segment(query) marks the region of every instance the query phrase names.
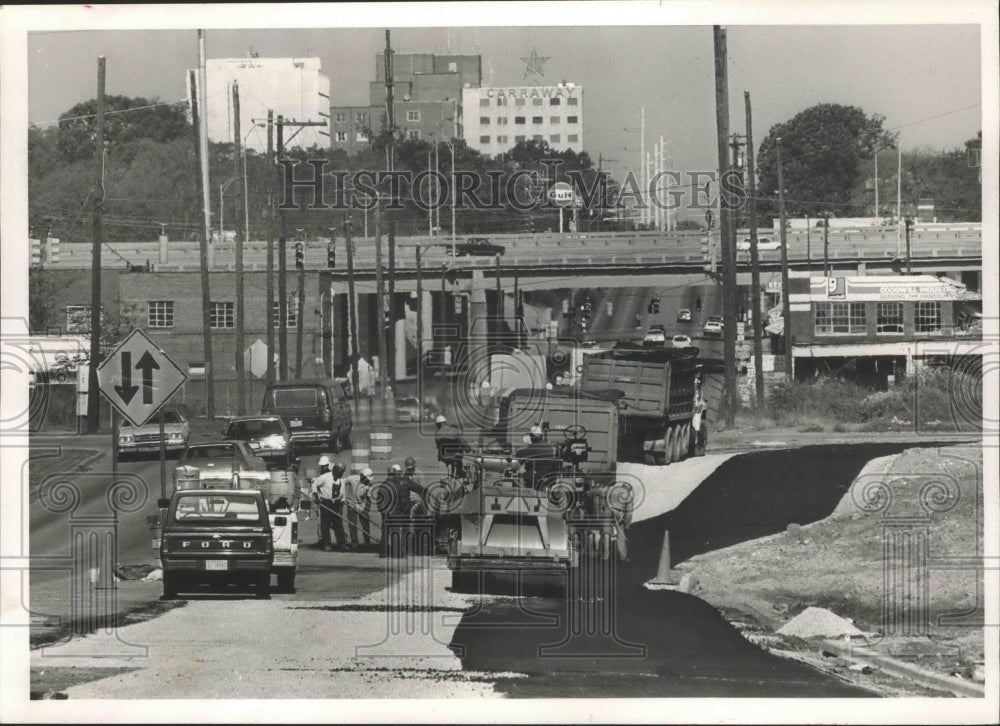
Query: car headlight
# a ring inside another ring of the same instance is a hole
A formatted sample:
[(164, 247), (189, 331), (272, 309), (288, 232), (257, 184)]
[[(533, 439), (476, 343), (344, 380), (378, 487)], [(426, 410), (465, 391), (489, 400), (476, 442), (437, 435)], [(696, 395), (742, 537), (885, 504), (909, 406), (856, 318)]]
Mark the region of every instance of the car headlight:
[(168, 440), (172, 442), (183, 442), (183, 434), (176, 432), (172, 432), (168, 434)]
[(133, 437), (129, 435), (127, 436), (120, 436), (118, 440), (118, 445), (131, 445), (133, 442)]
[(273, 435), (265, 438), (260, 441), (261, 448), (276, 449), (284, 448), (286, 445), (285, 437), (278, 435)]

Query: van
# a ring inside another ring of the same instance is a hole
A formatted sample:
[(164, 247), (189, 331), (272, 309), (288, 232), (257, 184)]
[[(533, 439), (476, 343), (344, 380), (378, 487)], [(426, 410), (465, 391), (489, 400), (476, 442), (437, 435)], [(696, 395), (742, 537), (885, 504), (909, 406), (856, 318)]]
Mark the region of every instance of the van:
[(264, 396), (260, 414), (281, 417), (288, 429), (296, 452), (312, 447), (338, 452), (351, 446), (352, 417), (349, 386), (344, 381), (335, 380), (326, 382), (282, 382), (269, 386)]

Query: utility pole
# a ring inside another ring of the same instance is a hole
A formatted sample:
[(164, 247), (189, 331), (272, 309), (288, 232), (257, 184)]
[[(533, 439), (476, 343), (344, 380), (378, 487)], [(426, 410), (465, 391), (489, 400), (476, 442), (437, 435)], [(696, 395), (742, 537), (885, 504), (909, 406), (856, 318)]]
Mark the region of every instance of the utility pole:
[(377, 337), (377, 348), (379, 360), (379, 391), (380, 398), (384, 398), (387, 382), (387, 374), (385, 316), (385, 283), (382, 268), (382, 213), (380, 201), (375, 206), (374, 222), (375, 228), (375, 246), (376, 308), (377, 322), (374, 327)]
[[(244, 357), (244, 334), (245, 316), (244, 305), (244, 270), (243, 265), (244, 235), (238, 224), (235, 245), (236, 289), (235, 351), (236, 355), (235, 365), (237, 389), (237, 415), (245, 415), (246, 387)], [(240, 104), (238, 83), (234, 80), (232, 90), (234, 121), (234, 147), (237, 177), (240, 181), (238, 195), (241, 211), (246, 202), (243, 198), (242, 180), (243, 176), (241, 143)]]
[(395, 257), (396, 243), (395, 239), (396, 223), (393, 219), (388, 224), (388, 298), (390, 323), (387, 354), (393, 365), (389, 370), (388, 377), (390, 385), (395, 387), (395, 363), (397, 353), (395, 335), (396, 324)]
[(390, 42), (390, 31), (386, 28), (385, 33), (386, 44), (384, 57), (385, 75), (387, 120), (390, 133), (387, 148), (387, 166), (390, 172), (394, 169), (394, 136), (395, 130), (394, 121), (393, 52)]
[(106, 60), (104, 56), (98, 56), (96, 138), (93, 217), (92, 224), (93, 236), (92, 240), (90, 334), (90, 360), (88, 374), (87, 417), (87, 433), (97, 433), (99, 426), (100, 394), (97, 370), (102, 357), (100, 353), (101, 325), (101, 256), (103, 241), (102, 221), (104, 192), (103, 175), (105, 107), (105, 76)]
[(646, 164), (645, 139), (645, 108), (641, 106), (640, 123), (640, 209), (639, 221), (640, 225), (645, 225), (647, 220), (647, 200), (648, 186)]
[(746, 132), (747, 153), (746, 158), (746, 170), (749, 204), (750, 249), (753, 322), (753, 347), (756, 401), (757, 406), (763, 406), (765, 399), (763, 372), (763, 327), (761, 323), (761, 297), (758, 240), (758, 225), (756, 205), (755, 166), (752, 126), (752, 115), (750, 94), (747, 89), (744, 94), (745, 100)]
[[(274, 357), (275, 345), (274, 314), (274, 254), (275, 250), (274, 241), (274, 188), (272, 175), (269, 179), (268, 185), (269, 191), (267, 197), (267, 251), (266, 274), (266, 314), (267, 347), (266, 380), (268, 385), (274, 384), (275, 378)], [(268, 109), (267, 118), (267, 151), (266, 164), (274, 166), (273, 132), (273, 110)]]
[(305, 275), (304, 252), (306, 240), (306, 236), (302, 235), (300, 242), (303, 248), (303, 263), (298, 269), (298, 283), (296, 321), (297, 325), (296, 330), (296, 363), (295, 374), (297, 379), (302, 378), (303, 354), (304, 329), (305, 287), (306, 276)]
[(347, 259), (348, 285), (348, 321), (351, 353), (350, 362), (352, 389), (352, 395), (355, 415), (359, 414), (359, 378), (358, 363), (360, 356), (356, 302), (356, 295), (354, 269), (354, 256), (352, 234), (352, 221), (348, 218), (344, 224), (345, 244)]
[(416, 288), (417, 301), (416, 312), (416, 339), (417, 359), (416, 366), (417, 370), (418, 390), (422, 390), (423, 374), (423, 357), (424, 353), (423, 346), (423, 293), (421, 259), (421, 248), (418, 244), (415, 248)]
[(826, 212), (823, 216), (824, 220), (823, 246), (824, 262), (823, 269), (825, 278), (829, 278), (830, 274), (829, 261), (828, 238), (830, 213)]
[[(214, 418), (214, 374), (212, 367), (211, 304), (209, 272), (210, 265), (209, 242), (210, 226), (204, 220), (200, 227), (200, 270), (202, 302), (203, 344), (203, 355), (205, 359), (205, 394), (206, 418)], [(200, 119), (196, 76), (195, 72), (191, 71), (189, 80), (191, 89), (192, 119), (194, 132), (197, 190), (203, 205), (206, 204), (206, 197), (203, 193), (205, 185), (204, 168), (202, 164), (201, 149)]]
[[(738, 398), (735, 366), (736, 328), (736, 303), (735, 230), (732, 211), (722, 195), (720, 184), (720, 228), (723, 274), (724, 328), (724, 414), (726, 428), (734, 427)], [(714, 44), (717, 130), (717, 145), (720, 179), (729, 172), (729, 119), (726, 30), (720, 26), (713, 26)]]
[(788, 261), (786, 242), (786, 220), (784, 200), (782, 150), (781, 138), (778, 136), (776, 147), (777, 155), (778, 177), (781, 263), (782, 301), (785, 382), (793, 381), (793, 361), (791, 335), (790, 304), (790, 291)]
[(911, 266), (911, 231), (913, 224), (913, 220), (909, 217), (905, 220), (906, 268), (906, 275), (912, 275)]
[[(278, 270), (279, 342), (279, 380), (288, 380), (287, 330), (288, 315), (287, 310), (287, 244), (284, 211), (279, 204), (280, 233), (278, 243)], [(277, 115), (277, 161), (281, 161), (284, 155), (284, 115)], [(284, 198), (281, 187), (283, 182), (282, 167), (279, 162), (276, 166), (275, 172), (278, 176), (278, 193)], [(298, 317), (295, 324), (299, 324)]]

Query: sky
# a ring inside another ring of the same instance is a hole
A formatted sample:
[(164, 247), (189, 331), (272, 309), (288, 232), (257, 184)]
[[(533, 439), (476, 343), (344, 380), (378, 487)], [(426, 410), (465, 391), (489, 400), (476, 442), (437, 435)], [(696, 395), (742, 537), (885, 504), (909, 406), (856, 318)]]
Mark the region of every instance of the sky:
[[(331, 82), (331, 99), (335, 105), (364, 104), (375, 73), (375, 55), (384, 49), (384, 28), (389, 28), (396, 52), (479, 53), (483, 58), (484, 81), (500, 85), (523, 85), (525, 65), (519, 60), (533, 50), (546, 57), (544, 83), (572, 81), (585, 87), (584, 146), (596, 162), (599, 156), (615, 175), (639, 164), (640, 109), (645, 108), (647, 151), (661, 136), (667, 141), (671, 169), (714, 169), (717, 165), (712, 27), (708, 24), (691, 26), (407, 27), (248, 29), (209, 29), (206, 33), (207, 57), (243, 57), (253, 50), (263, 57), (318, 56)], [(883, 114), (886, 128), (901, 131), (903, 148), (955, 149), (982, 129), (980, 28), (971, 24), (885, 25), (804, 25), (780, 26), (729, 24), (727, 28), (731, 133), (745, 132), (743, 90), (751, 91), (755, 141), (758, 145), (772, 126), (819, 102), (860, 106), (867, 114)], [(28, 35), (28, 119), (35, 124), (50, 123), (74, 104), (96, 96), (96, 56), (107, 56), (107, 93), (175, 100), (185, 97), (185, 69), (197, 66), (196, 30), (31, 31)]]

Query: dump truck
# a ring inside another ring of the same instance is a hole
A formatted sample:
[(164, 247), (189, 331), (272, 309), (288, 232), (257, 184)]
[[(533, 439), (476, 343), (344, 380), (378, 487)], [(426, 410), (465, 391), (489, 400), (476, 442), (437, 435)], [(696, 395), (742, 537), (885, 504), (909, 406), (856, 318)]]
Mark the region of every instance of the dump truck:
[(648, 349), (624, 348), (584, 356), (580, 387), (582, 392), (620, 391), (617, 454), (620, 461), (635, 461), (653, 465), (667, 464), (693, 456), (704, 456), (707, 439), (705, 415), (706, 405), (703, 390), (703, 367), (697, 357), (697, 348), (675, 349)]
[[(501, 403), (501, 430), (496, 440), (476, 443), (463, 457), (459, 475), (449, 480), (448, 520), (453, 527), (449, 533), (448, 565), (452, 572), (453, 589), (464, 592), (495, 590), (525, 594), (542, 591), (566, 594), (579, 572), (606, 573), (610, 565), (627, 557), (626, 531), (630, 522), (634, 490), (631, 484), (616, 477), (616, 445), (618, 438), (618, 393), (582, 393), (571, 391), (540, 391), (534, 388), (513, 390)], [(611, 578), (601, 575), (595, 581), (606, 586)]]

